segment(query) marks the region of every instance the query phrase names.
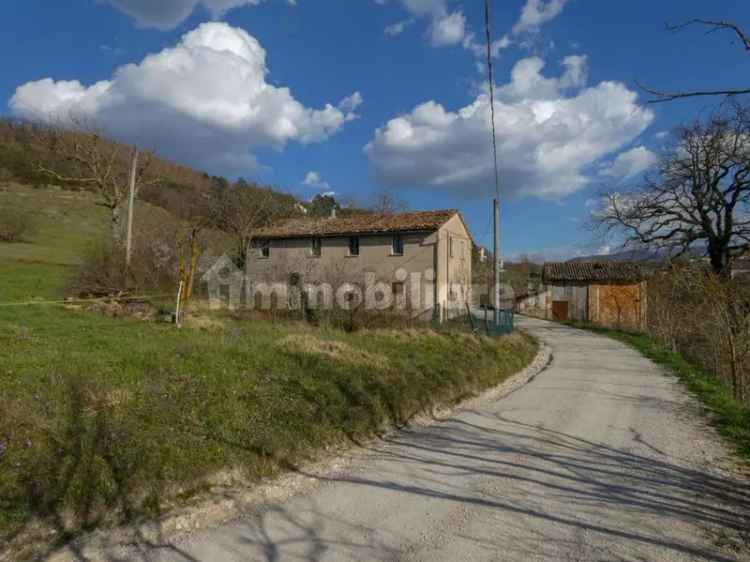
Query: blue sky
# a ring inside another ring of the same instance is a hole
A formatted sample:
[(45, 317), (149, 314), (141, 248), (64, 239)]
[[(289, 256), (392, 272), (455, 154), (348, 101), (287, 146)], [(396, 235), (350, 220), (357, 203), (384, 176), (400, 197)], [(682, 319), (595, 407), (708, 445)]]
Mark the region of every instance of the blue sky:
[[(216, 173), (262, 181), (305, 197), (331, 190), (342, 199), (365, 203), (384, 188), (416, 209), (457, 207), (464, 213), (478, 242), (490, 242), (491, 155), (487, 127), (486, 75), (479, 70), (483, 16), (482, 0), (168, 0), (158, 3), (141, 0), (7, 0), (0, 9), (0, 52), (5, 53), (0, 76), (0, 112), (39, 119), (72, 112), (90, 115), (121, 139), (153, 148), (171, 158)], [(635, 183), (667, 140), (662, 133), (709, 110), (720, 100), (694, 100), (647, 106), (634, 80), (665, 90), (746, 86), (747, 55), (722, 32), (707, 36), (698, 27), (676, 34), (665, 31), (665, 24), (693, 17), (728, 19), (750, 26), (750, 4), (737, 0), (710, 4), (700, 0), (607, 2), (588, 0), (494, 0), (493, 28), (498, 43), (494, 60), (504, 204), (503, 243), (506, 256), (537, 252), (554, 259), (599, 250), (599, 245), (582, 226), (588, 212), (587, 203), (600, 187)]]

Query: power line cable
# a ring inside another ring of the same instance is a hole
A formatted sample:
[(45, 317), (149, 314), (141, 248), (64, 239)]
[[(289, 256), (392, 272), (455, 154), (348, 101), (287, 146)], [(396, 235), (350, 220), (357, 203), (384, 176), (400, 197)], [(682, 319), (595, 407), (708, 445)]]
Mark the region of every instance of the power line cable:
[(491, 0), (485, 0), (485, 25), (487, 48), (487, 64), (489, 85), (491, 121), (492, 139), (494, 162), (495, 188), (497, 200), (500, 201), (500, 184), (498, 162), (494, 103), (495, 99), (493, 71), (492, 58), (491, 10)]

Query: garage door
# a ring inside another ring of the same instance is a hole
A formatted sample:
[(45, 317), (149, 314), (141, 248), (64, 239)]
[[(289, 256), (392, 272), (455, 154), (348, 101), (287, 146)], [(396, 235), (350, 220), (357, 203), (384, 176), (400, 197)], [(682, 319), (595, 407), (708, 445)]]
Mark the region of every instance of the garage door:
[(558, 321), (564, 321), (568, 320), (568, 301), (553, 301), (552, 306), (552, 314), (553, 320)]

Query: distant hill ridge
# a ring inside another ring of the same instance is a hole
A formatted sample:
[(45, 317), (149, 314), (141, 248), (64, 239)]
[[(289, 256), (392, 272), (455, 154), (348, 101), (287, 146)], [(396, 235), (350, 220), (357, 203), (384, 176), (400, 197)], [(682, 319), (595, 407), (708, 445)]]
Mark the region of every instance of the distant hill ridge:
[[(660, 251), (641, 249), (639, 250), (630, 250), (609, 254), (592, 255), (573, 258), (567, 261), (570, 263), (593, 262), (632, 262), (653, 263), (662, 262), (671, 255), (665, 251)], [(705, 254), (698, 249), (694, 249), (688, 254), (692, 257), (701, 257)]]

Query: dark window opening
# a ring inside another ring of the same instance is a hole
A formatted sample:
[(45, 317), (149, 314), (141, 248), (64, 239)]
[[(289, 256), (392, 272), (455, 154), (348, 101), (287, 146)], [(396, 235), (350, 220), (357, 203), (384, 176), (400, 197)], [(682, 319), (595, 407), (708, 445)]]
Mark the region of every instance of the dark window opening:
[(392, 244), (392, 255), (399, 256), (404, 254), (404, 248), (403, 241), (400, 235), (393, 235)]
[(312, 238), (311, 251), (312, 256), (316, 257), (320, 257), (322, 252), (322, 240), (319, 238)]
[(359, 256), (360, 252), (360, 241), (359, 237), (354, 236), (349, 238), (349, 256)]
[(260, 256), (263, 258), (269, 258), (270, 256), (270, 243), (266, 241), (260, 243)]

